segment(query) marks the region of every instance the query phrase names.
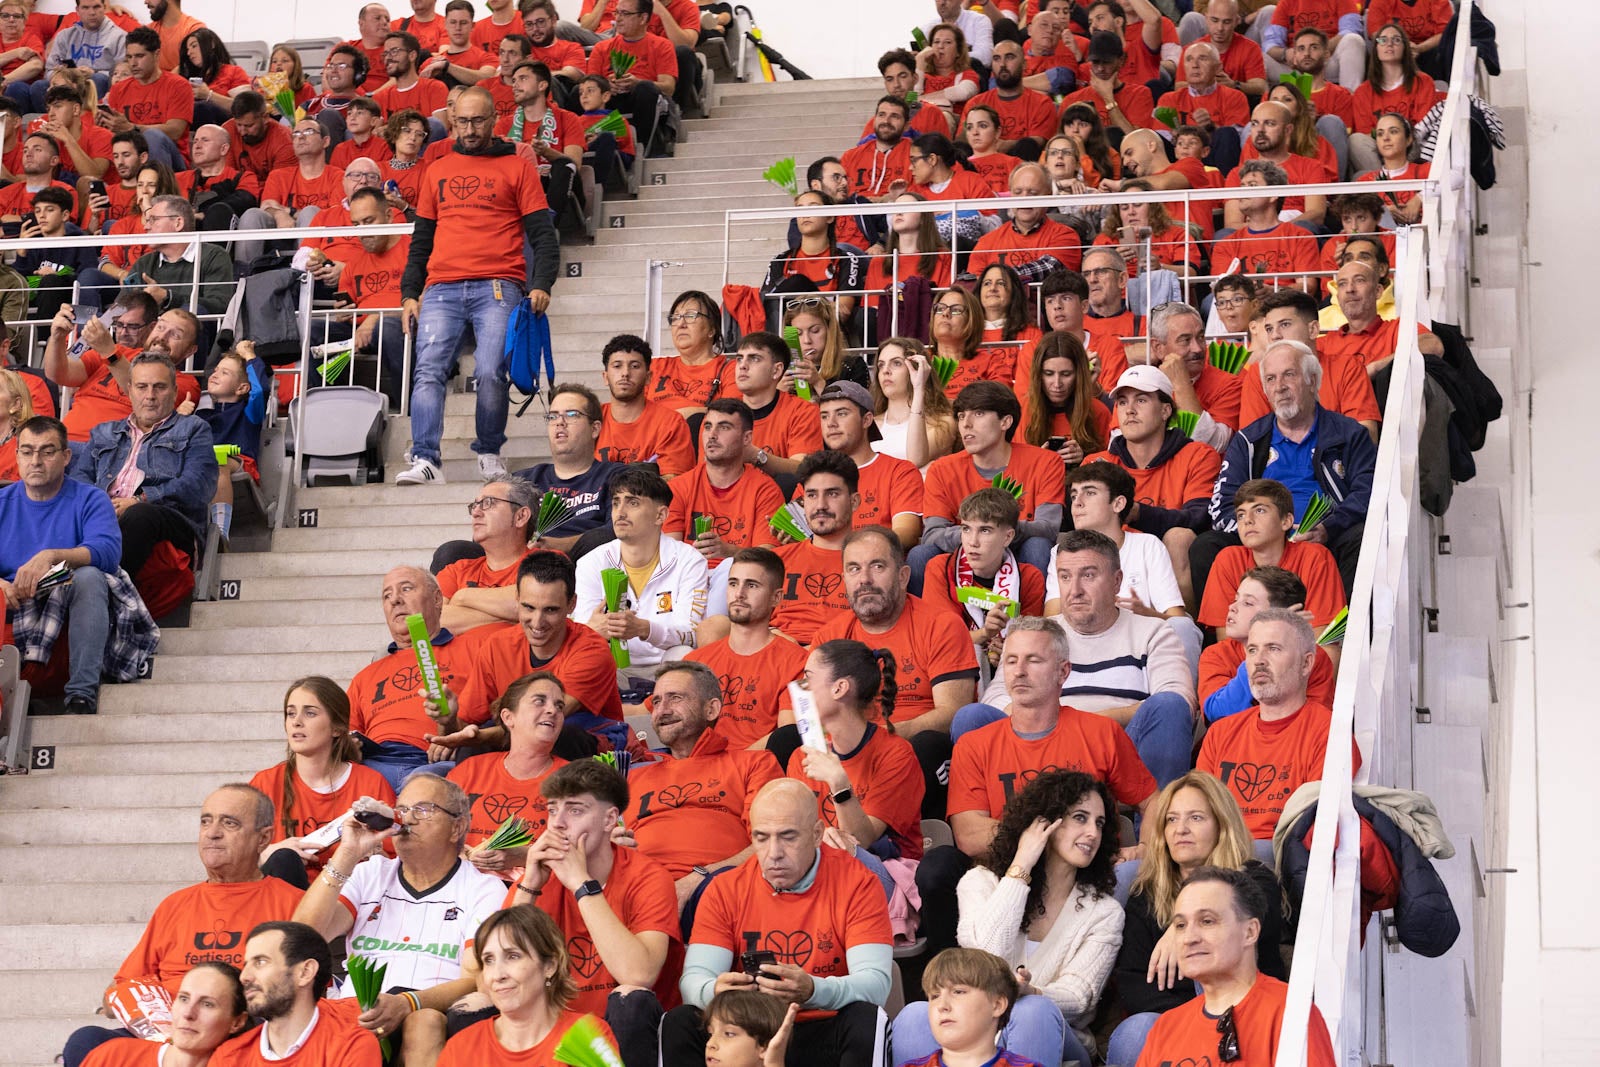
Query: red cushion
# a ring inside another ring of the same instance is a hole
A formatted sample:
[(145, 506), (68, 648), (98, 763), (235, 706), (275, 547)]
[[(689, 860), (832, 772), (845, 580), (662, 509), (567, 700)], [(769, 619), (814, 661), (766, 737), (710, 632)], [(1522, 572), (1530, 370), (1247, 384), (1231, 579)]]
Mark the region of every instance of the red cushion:
[(158, 619), (186, 602), (192, 595), (195, 585), (190, 556), (179, 550), (169, 542), (161, 541), (156, 546), (151, 555), (134, 579), (135, 584), (151, 616)]

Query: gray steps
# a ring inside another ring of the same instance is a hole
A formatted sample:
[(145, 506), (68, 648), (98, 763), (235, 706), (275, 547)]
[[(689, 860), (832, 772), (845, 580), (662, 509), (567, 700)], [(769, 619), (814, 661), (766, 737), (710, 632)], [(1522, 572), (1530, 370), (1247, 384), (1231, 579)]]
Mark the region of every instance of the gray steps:
[[(194, 844), (197, 834), (197, 807), (192, 804), (181, 807), (147, 807), (130, 810), (93, 807), (85, 808), (0, 812), (0, 845), (49, 844), (99, 844), (105, 836), (105, 828), (114, 825), (124, 838), (134, 838), (148, 844)], [(7, 893), (0, 900), (0, 910), (4, 910), (11, 898), (21, 894)], [(118, 883), (113, 880), (103, 885), (86, 887), (101, 890), (111, 889)], [(42, 871), (37, 873), (41, 882), (52, 881), (48, 873)], [(133, 921), (133, 916), (122, 919), (108, 913), (107, 918), (112, 921)], [(31, 919), (25, 911), (23, 921), (51, 921), (46, 918)], [(27, 876), (24, 872), (18, 872), (19, 879)], [(281, 745), (277, 756), (282, 757)]]
[[(387, 644), (390, 638), (387, 628), (380, 620), (364, 623), (337, 625), (321, 623), (315, 626), (266, 626), (243, 628), (219, 632), (190, 629), (173, 630), (163, 637), (163, 650), (158, 659), (163, 667), (184, 658), (203, 656), (207, 653), (265, 655), (281, 653), (356, 652), (376, 650)], [(303, 536), (321, 532), (308, 530), (291, 532)]]
[[(58, 750), (55, 770), (47, 776), (92, 775), (160, 774), (173, 768), (173, 744), (102, 743), (69, 745)], [(253, 740), (231, 738), (219, 741), (182, 743), (183, 769), (188, 772), (235, 774), (247, 768), (251, 775), (282, 760), (286, 753), (281, 730), (276, 738)], [(194, 814), (192, 807), (188, 813), (192, 829)]]
[[(443, 524), (404, 524), (391, 527), (383, 526), (363, 530), (341, 529), (283, 529), (274, 532), (274, 550), (297, 552), (336, 552), (356, 548), (384, 546), (396, 551), (431, 550), (442, 542), (470, 535), (463, 523)], [(470, 494), (474, 486), (463, 486), (464, 496)]]
[[(153, 679), (132, 684), (102, 686), (98, 715), (91, 718), (55, 717), (61, 729), (71, 722), (83, 723), (82, 729), (87, 732), (94, 722), (125, 716), (157, 713), (179, 720), (202, 718), (212, 724), (228, 724), (236, 718), (266, 711), (280, 713), (288, 681), (315, 671), (299, 671), (263, 680), (182, 680), (166, 676), (166, 664), (158, 654)], [(331, 676), (344, 685), (356, 671), (352, 671)]]
[(53, 1023), (58, 1035), (48, 1057), (34, 1060), (8, 1059), (3, 1062), (15, 1063), (32, 1062), (38, 1064), (52, 1062), (66, 1036), (77, 1026), (107, 1022), (92, 1016), (113, 973), (102, 969), (53, 968), (30, 971), (0, 969), (0, 997), (7, 1006), (7, 1024), (6, 1044), (14, 1049), (20, 1035), (16, 1027)]
[[(112, 880), (103, 885), (83, 884), (75, 885), (41, 884), (37, 893), (11, 892), (0, 898), (0, 925), (27, 924), (57, 924), (74, 922), (84, 914), (95, 914), (108, 923), (143, 923), (163, 899), (180, 886), (166, 882), (150, 883), (128, 883)], [(95, 972), (102, 986), (108, 976)]]
[[(230, 664), (230, 673), (235, 680), (275, 681), (281, 686), (296, 677), (319, 674), (346, 680), (372, 659), (372, 653), (365, 651), (339, 651), (335, 652), (302, 652), (258, 655), (242, 652), (234, 657), (239, 662)], [(167, 656), (157, 655), (153, 668), (153, 677), (162, 681), (185, 682), (203, 682), (214, 678), (217, 670), (216, 656)], [(281, 691), (274, 705), (281, 707)]]
[[(166, 773), (85, 776), (81, 779), (68, 775), (41, 774), (24, 776), (0, 794), (0, 812), (45, 808), (59, 808), (75, 810), (91, 796), (96, 803), (106, 806), (126, 806), (130, 807), (191, 805), (196, 814), (203, 798), (219, 786), (239, 780), (240, 771), (178, 771), (169, 769)], [(108, 868), (98, 861), (89, 865), (99, 877), (116, 868)], [(192, 843), (188, 846), (191, 864), (196, 862)], [(34, 846), (48, 852), (52, 844)], [(43, 861), (31, 858), (29, 864)]]
[[(94, 717), (72, 716), (39, 717), (31, 721), (31, 739), (34, 744), (77, 745), (127, 745), (187, 744), (209, 742), (269, 742), (282, 746), (284, 739), (281, 713), (276, 709), (248, 711), (232, 708), (224, 715), (197, 714), (175, 715), (162, 712), (135, 712), (119, 713), (102, 705), (101, 713)], [(146, 682), (137, 689), (164, 692), (173, 688), (156, 682)], [(281, 700), (284, 686), (274, 686), (277, 697)]]
[[(381, 621), (381, 615), (377, 599), (374, 595), (363, 598), (331, 599), (300, 602), (276, 601), (263, 604), (252, 604), (241, 601), (213, 602), (194, 605), (192, 628), (214, 630), (238, 627), (304, 624), (313, 619), (317, 624), (355, 624)], [(323, 526), (330, 526), (328, 511), (322, 511), (319, 518)], [(358, 529), (362, 528), (353, 522), (349, 528)]]
[(103, 922), (92, 924), (24, 924), (0, 928), (0, 956), (12, 966), (22, 968), (62, 967), (67, 968), (108, 967), (114, 970), (127, 955), (127, 948), (136, 943), (143, 931), (143, 922), (122, 923)]

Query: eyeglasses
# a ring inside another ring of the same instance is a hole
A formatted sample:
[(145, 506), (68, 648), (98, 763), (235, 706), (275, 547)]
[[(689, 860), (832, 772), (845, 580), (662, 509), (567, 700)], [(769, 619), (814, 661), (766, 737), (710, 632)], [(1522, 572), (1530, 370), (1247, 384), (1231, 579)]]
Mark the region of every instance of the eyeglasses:
[(588, 413), (574, 409), (558, 411), (548, 411), (545, 416), (547, 423), (589, 421)]
[(689, 311), (670, 315), (667, 320), (669, 324), (675, 326), (694, 323), (709, 317), (706, 313), (699, 311)]
[(615, 17), (619, 18), (624, 17), (630, 17), (644, 15), (646, 12), (636, 10), (630, 11), (626, 11), (619, 9), (615, 12)]
[(24, 447), (17, 447), (16, 456), (20, 459), (31, 459), (36, 458), (49, 461), (66, 450), (58, 446), (45, 446), (36, 448)]
[(1250, 303), (1250, 298), (1246, 296), (1240, 296), (1231, 298), (1214, 298), (1214, 306), (1221, 310), (1234, 310), (1243, 308)]
[(493, 121), (493, 116), (472, 117), (459, 115), (454, 118), (454, 123), (456, 127), (477, 128), (484, 128), (490, 125)]
[(1405, 38), (1398, 34), (1383, 34), (1374, 38), (1374, 42), (1378, 44), (1395, 45), (1404, 44)]
[(915, 164), (927, 161), (929, 157), (927, 154), (908, 154), (908, 163)]
[(968, 309), (962, 304), (944, 304), (935, 304), (932, 312), (934, 316), (955, 317), (964, 317), (968, 316)]
[(1122, 270), (1114, 267), (1102, 267), (1100, 268), (1089, 268), (1081, 271), (1085, 276), (1108, 275), (1116, 275), (1122, 273)]
[(515, 502), (505, 498), (486, 496), (467, 503), (466, 508), (470, 517), (490, 509), (496, 503), (506, 503), (515, 510), (518, 506)]
[(294, 131), (291, 135), (293, 139), (320, 137), (324, 136), (320, 128), (317, 130), (300, 130)]
[(1217, 1030), (1219, 1034), (1218, 1049), (1218, 1060), (1223, 1063), (1232, 1063), (1241, 1059), (1241, 1054), (1237, 1029), (1234, 1013), (1234, 1007), (1230, 1006), (1217, 1020)]
[(442, 813), (454, 818), (459, 818), (462, 814), (431, 802), (423, 802), (413, 805), (396, 805), (393, 810), (397, 820), (403, 820), (409, 816), (419, 822), (428, 820), (436, 813)]
[(394, 48), (390, 49), (384, 49), (380, 54), (383, 58), (398, 57), (406, 54), (408, 50), (403, 48)]
[(355, 64), (347, 62), (340, 62), (326, 63), (324, 69), (339, 70), (352, 70)]
[(110, 330), (114, 333), (134, 333), (145, 328), (149, 324), (145, 322), (131, 322), (124, 319), (119, 319), (111, 324)]
[(12, 12), (14, 13), (0, 13), (0, 20), (25, 20), (27, 16), (25, 14)]

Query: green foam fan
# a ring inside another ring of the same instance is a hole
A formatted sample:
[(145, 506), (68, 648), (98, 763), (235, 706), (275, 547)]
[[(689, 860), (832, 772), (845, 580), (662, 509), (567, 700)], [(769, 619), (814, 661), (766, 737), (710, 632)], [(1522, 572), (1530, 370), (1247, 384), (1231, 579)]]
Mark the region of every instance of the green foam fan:
[(933, 376), (942, 392), (946, 389), (959, 368), (959, 361), (955, 358), (937, 355), (931, 355), (929, 361)]
[(241, 455), (241, 447), (235, 444), (213, 445), (217, 463), (219, 467), (227, 464), (230, 458)]
[(637, 61), (637, 57), (629, 52), (614, 49), (610, 54), (609, 62), (613, 77), (620, 78), (625, 77)]
[(587, 129), (589, 133), (597, 135), (607, 133), (619, 138), (624, 136), (627, 128), (625, 119), (618, 111), (612, 110), (594, 124)]
[(535, 521), (534, 540), (545, 537), (561, 527), (572, 518), (575, 510), (569, 501), (552, 491), (546, 491), (541, 499)]
[(1198, 424), (1199, 414), (1194, 412), (1180, 410), (1174, 414), (1168, 425), (1179, 429), (1187, 436), (1192, 437)]
[(1006, 476), (1004, 473), (995, 475), (991, 482), (992, 486), (1006, 491), (1016, 499), (1020, 501), (1025, 493), (1025, 487), (1019, 482)]
[(961, 603), (978, 608), (986, 613), (997, 607), (1003, 608), (1009, 618), (1016, 618), (1020, 609), (1016, 600), (996, 594), (991, 590), (977, 586), (963, 586), (956, 589), (956, 599)]
[(1314, 80), (1313, 75), (1303, 72), (1290, 71), (1280, 74), (1279, 83), (1295, 85), (1307, 100), (1311, 100)]
[[(620, 608), (623, 594), (628, 585), (628, 575), (622, 568), (606, 568), (601, 571), (601, 577), (607, 612), (615, 612)], [(618, 668), (626, 668), (631, 666), (631, 656), (622, 640), (618, 638), (610, 638), (609, 642), (613, 658)]]
[(1176, 130), (1180, 124), (1179, 112), (1173, 107), (1158, 107), (1153, 110), (1153, 116), (1169, 128)]
[(1332, 502), (1322, 492), (1315, 492), (1308, 502), (1295, 531), (1297, 535), (1309, 531), (1325, 519), (1332, 509)]
[(1208, 361), (1214, 366), (1227, 373), (1237, 375), (1241, 371), (1248, 361), (1250, 353), (1246, 346), (1237, 342), (1213, 341), (1208, 344)]
[[(345, 963), (355, 997), (363, 1012), (372, 1010), (377, 1004), (379, 995), (383, 992), (387, 966), (362, 955), (350, 955)], [(380, 1045), (385, 1060), (392, 1054), (388, 1037), (380, 1037)]]
[(503, 821), (494, 834), (481, 844), (482, 848), (493, 850), (512, 850), (524, 848), (531, 844), (533, 839), (528, 823), (519, 817), (512, 816)]
[(619, 1051), (611, 1040), (607, 1038), (595, 1016), (586, 1014), (573, 1023), (559, 1041), (553, 1053), (553, 1060), (571, 1067), (624, 1067)]
[(350, 365), (353, 354), (353, 348), (345, 348), (336, 353), (319, 365), (318, 370), (324, 384), (328, 384), (340, 376)]
[(1324, 646), (1340, 643), (1344, 641), (1349, 613), (1348, 606), (1342, 608), (1318, 637), (1316, 642), (1318, 646)]
[(795, 161), (793, 157), (786, 157), (775, 162), (763, 171), (762, 178), (784, 190), (791, 198), (797, 196), (799, 192)]
[(904, 100), (908, 106), (914, 106), (919, 98), (920, 94), (914, 90), (909, 90), (904, 95)]
[(798, 504), (792, 502), (776, 510), (768, 521), (768, 526), (776, 532), (781, 533), (798, 543), (808, 539), (809, 531), (803, 526), (803, 519), (797, 516), (796, 511)]

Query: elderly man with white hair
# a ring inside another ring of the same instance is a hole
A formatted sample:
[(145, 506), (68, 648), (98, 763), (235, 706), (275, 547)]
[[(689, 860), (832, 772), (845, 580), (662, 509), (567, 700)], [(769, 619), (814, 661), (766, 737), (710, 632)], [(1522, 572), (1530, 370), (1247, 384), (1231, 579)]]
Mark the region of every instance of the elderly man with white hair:
[(1351, 590), (1369, 503), (1377, 448), (1361, 423), (1322, 407), (1317, 400), (1323, 370), (1314, 350), (1298, 341), (1278, 341), (1267, 347), (1260, 364), (1262, 384), (1273, 412), (1241, 428), (1230, 441), (1209, 507), (1213, 529), (1199, 535), (1189, 552), (1195, 589), (1202, 590), (1213, 560), (1223, 547), (1241, 543), (1236, 530), (1233, 500), (1238, 487), (1251, 478), (1271, 478), (1288, 486), (1294, 498), (1296, 518), (1303, 516), (1312, 496), (1320, 493), (1332, 505), (1327, 515), (1309, 529), (1296, 531), (1293, 538), (1325, 544), (1336, 556), (1347, 595)]

